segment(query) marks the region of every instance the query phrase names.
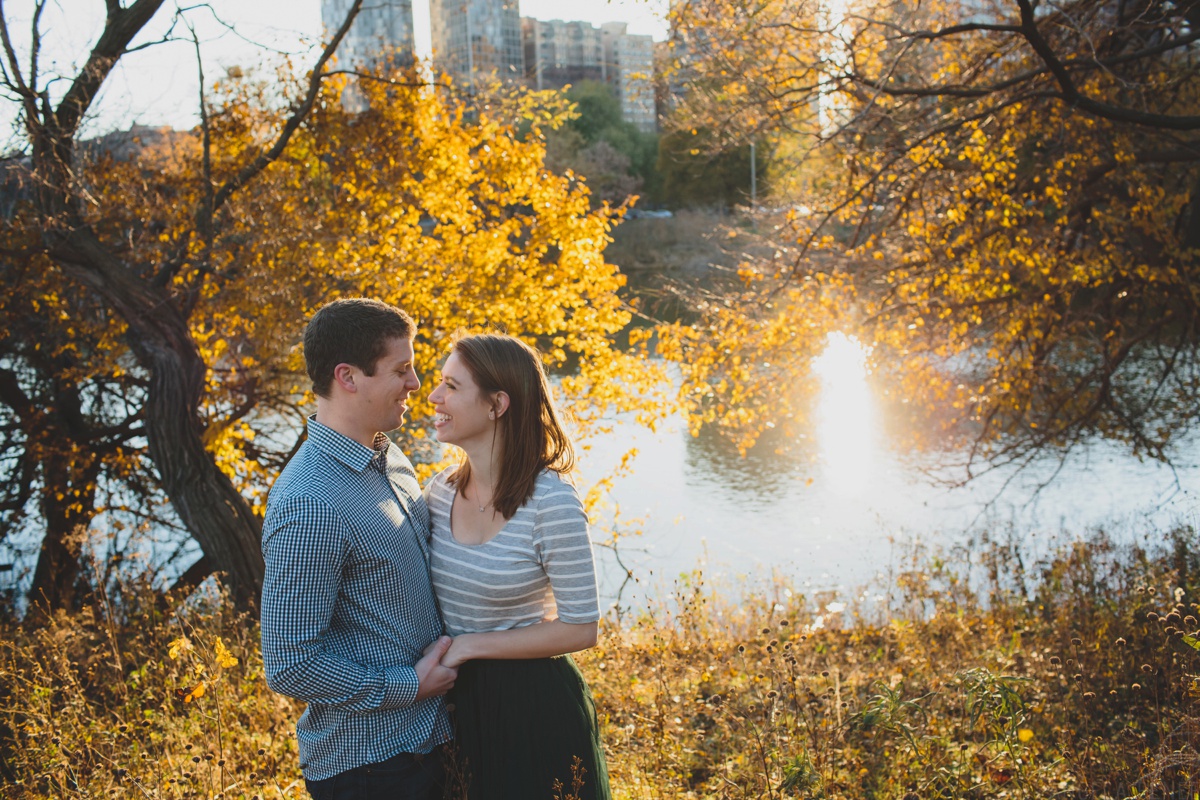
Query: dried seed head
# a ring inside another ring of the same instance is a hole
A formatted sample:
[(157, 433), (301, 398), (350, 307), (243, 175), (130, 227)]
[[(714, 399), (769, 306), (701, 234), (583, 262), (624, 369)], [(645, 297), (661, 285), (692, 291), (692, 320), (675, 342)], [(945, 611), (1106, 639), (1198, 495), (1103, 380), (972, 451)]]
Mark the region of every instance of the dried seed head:
[(1073, 677), (1073, 679), (1077, 682), (1081, 682), (1083, 679), (1083, 675), (1078, 673), (1076, 673)]
[(1057, 665), (1061, 664), (1061, 659), (1057, 656), (1052, 656), (1049, 660), (1050, 664), (1057, 666)]
[(1095, 694), (1094, 692), (1088, 691), (1083, 694), (1084, 699), (1094, 699), (1096, 695)]
[(786, 627), (790, 624), (788, 619), (782, 619), (779, 623), (780, 628), (781, 627)]
[(1115, 644), (1120, 647), (1126, 646), (1127, 642), (1123, 637), (1120, 637), (1115, 640)]
[(1149, 664), (1143, 664), (1140, 668), (1143, 673), (1147, 674), (1151, 674), (1153, 671), (1153, 667)]
[(1082, 645), (1082, 640), (1076, 636), (1071, 639), (1071, 644), (1077, 647)]

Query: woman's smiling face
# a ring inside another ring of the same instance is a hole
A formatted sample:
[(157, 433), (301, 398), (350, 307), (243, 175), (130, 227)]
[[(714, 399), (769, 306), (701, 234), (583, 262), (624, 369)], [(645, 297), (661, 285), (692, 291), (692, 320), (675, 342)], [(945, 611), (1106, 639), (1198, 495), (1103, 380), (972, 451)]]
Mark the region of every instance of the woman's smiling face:
[(465, 447), (473, 442), (490, 443), (494, 434), (495, 422), (488, 414), (494, 414), (492, 403), (480, 389), (473, 377), (456, 353), (452, 353), (447, 359), (442, 369), (440, 381), (430, 395), (430, 401), (435, 408), (434, 428), (439, 442)]

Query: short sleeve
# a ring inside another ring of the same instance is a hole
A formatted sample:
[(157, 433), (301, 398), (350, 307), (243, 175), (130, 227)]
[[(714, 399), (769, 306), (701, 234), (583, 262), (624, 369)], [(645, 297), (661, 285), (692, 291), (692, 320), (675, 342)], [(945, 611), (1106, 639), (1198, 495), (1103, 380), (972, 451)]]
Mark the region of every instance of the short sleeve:
[(555, 473), (547, 473), (538, 481), (545, 484), (545, 490), (540, 485), (535, 496), (536, 510), (533, 537), (534, 549), (547, 576), (560, 621), (578, 624), (598, 621), (600, 617), (593, 554), (589, 536), (587, 516), (577, 490)]

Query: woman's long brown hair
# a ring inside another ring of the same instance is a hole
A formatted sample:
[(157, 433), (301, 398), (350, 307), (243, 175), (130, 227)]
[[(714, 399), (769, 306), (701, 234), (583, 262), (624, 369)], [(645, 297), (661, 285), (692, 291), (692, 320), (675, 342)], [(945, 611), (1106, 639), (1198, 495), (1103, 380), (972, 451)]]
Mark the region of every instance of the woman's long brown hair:
[[(553, 402), (539, 355), (534, 349), (517, 338), (502, 334), (477, 334), (456, 338), (451, 347), (486, 397), (502, 391), (509, 396), (509, 408), (496, 421), (499, 434), (496, 446), (502, 448), (499, 459), (500, 469), (492, 500), (493, 507), (507, 520), (532, 496), (538, 475), (546, 468), (564, 475), (574, 469), (575, 459), (573, 447), (563, 429)], [(465, 459), (450, 476), (449, 482), (457, 488), (466, 487), (471, 474), (469, 461)]]

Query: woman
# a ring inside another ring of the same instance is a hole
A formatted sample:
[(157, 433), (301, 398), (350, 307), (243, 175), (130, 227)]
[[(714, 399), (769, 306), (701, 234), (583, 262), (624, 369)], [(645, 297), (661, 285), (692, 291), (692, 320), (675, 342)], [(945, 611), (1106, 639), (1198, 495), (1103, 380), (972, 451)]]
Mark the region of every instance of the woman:
[(488, 334), (463, 337), (455, 341), (430, 399), (436, 409), (435, 425), (437, 440), (458, 446), (465, 456), (459, 465), (437, 475), (425, 489), (432, 519), (432, 578), (449, 634), (455, 638), (442, 663), (461, 668), (449, 700), (455, 707), (458, 762), (470, 800), (552, 799), (557, 782), (564, 797), (577, 789), (580, 799), (609, 800), (608, 778), (591, 693), (569, 654), (595, 645), (599, 612), (587, 519), (577, 491), (564, 477), (573, 467), (573, 449), (559, 422), (537, 352), (514, 337)]

